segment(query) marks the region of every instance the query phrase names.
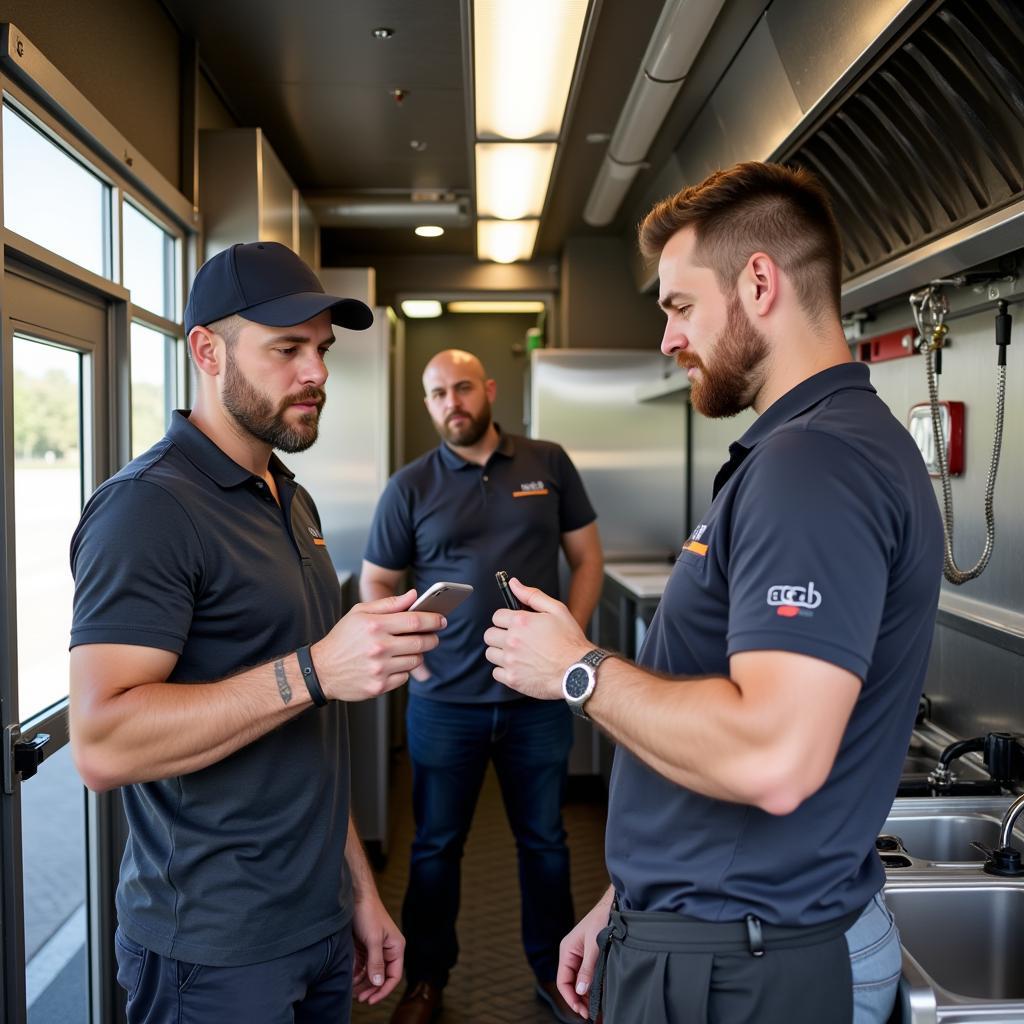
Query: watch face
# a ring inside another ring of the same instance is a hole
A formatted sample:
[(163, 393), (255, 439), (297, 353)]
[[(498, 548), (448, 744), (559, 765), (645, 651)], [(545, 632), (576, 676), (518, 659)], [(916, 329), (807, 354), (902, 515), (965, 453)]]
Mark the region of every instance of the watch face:
[(582, 666), (576, 666), (568, 674), (565, 681), (565, 691), (567, 696), (574, 699), (582, 697), (587, 691), (590, 681), (589, 673)]

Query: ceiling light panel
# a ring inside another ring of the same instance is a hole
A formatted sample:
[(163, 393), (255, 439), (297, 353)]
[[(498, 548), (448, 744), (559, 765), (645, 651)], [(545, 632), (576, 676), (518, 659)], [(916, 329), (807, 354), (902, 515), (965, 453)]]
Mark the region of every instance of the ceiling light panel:
[(479, 216), (513, 220), (539, 216), (543, 207), (556, 151), (556, 143), (477, 143), (476, 150), (477, 211)]
[(520, 260), (529, 259), (533, 251), (539, 224), (539, 220), (522, 220), (518, 221), (477, 221), (477, 243), (478, 257), (500, 263), (510, 263)]
[(478, 138), (502, 138), (518, 140), (542, 137), (555, 138), (560, 132), (588, 5), (587, 0), (474, 0), (474, 60), (476, 131)]
[(403, 315), (409, 318), (433, 318), (441, 316), (443, 309), (439, 300), (405, 300), (400, 303)]
[(533, 314), (542, 312), (545, 308), (544, 302), (537, 300), (458, 300), (448, 302), (446, 311), (450, 313), (475, 314), (491, 314), (498, 313)]

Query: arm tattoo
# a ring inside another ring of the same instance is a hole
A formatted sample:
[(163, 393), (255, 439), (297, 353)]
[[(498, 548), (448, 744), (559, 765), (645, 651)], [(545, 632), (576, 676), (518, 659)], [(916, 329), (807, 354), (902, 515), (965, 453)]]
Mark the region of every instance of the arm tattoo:
[(277, 659), (274, 664), (274, 668), (278, 689), (284, 704), (288, 704), (292, 697), (292, 690), (288, 682), (285, 670), (283, 659)]

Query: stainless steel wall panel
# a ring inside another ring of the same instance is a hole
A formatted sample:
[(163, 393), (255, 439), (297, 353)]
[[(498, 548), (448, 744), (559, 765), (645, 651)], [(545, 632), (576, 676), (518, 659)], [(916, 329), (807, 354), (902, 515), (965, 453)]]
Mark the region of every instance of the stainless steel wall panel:
[(739, 161), (765, 159), (778, 149), (802, 118), (803, 112), (773, 40), (766, 20), (762, 18), (749, 37), (712, 96), (710, 104), (724, 134), (725, 148), (712, 162), (724, 167)]

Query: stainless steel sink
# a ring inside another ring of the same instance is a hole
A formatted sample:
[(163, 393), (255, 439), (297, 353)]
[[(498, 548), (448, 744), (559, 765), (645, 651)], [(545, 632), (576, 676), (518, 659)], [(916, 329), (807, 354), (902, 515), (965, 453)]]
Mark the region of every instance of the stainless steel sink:
[[(970, 844), (976, 841), (991, 849), (998, 844), (999, 830), (1003, 814), (1011, 801), (1008, 797), (964, 798), (927, 798), (896, 800), (881, 832), (885, 835), (901, 839), (902, 850), (897, 849), (887, 852), (906, 853), (913, 863), (905, 868), (926, 869), (935, 864), (954, 866), (958, 864), (977, 867), (986, 858)], [(1015, 829), (1014, 844), (1024, 849), (1024, 833)]]
[(901, 1024), (939, 1024), (984, 1021), (990, 1024), (1022, 1024), (1024, 1017), (1024, 883), (993, 879), (966, 885), (937, 871), (932, 882), (890, 880), (885, 898), (896, 919), (903, 948), (903, 973), (900, 990)]
[(919, 817), (888, 818), (883, 829), (885, 834), (900, 838), (906, 852), (916, 859), (932, 862), (952, 862), (983, 861), (986, 857), (971, 845), (974, 840), (991, 849), (997, 845), (1001, 818), (986, 815), (965, 813), (954, 815), (923, 815)]
[(886, 900), (896, 919), (904, 948), (932, 980), (946, 992), (976, 999), (1024, 1000), (1024, 888), (993, 884), (988, 886), (936, 888), (932, 887), (911, 887), (887, 890)]

